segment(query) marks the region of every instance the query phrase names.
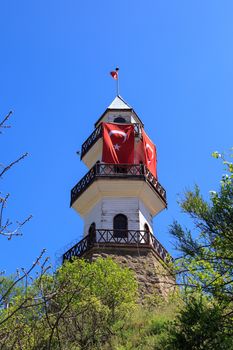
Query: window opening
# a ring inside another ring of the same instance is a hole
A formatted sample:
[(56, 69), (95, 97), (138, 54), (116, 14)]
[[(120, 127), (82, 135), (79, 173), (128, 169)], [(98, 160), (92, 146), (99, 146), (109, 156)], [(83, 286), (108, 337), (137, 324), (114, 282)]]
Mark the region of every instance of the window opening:
[(114, 117), (114, 122), (117, 123), (126, 123), (126, 122), (125, 118), (121, 117), (116, 117), (115, 119)]
[(122, 214), (119, 214), (114, 217), (113, 221), (114, 237), (119, 238), (127, 238), (128, 232), (127, 233), (128, 227), (128, 221), (127, 216), (126, 216)]
[(89, 237), (91, 242), (96, 242), (96, 224), (93, 222), (90, 226), (88, 231)]

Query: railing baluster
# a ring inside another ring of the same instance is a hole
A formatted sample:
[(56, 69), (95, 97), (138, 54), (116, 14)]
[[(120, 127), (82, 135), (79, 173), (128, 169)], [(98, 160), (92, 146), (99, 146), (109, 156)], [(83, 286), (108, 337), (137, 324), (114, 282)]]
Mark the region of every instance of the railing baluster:
[(88, 138), (83, 144), (82, 147), (81, 156), (81, 160), (84, 156), (88, 151), (95, 143), (101, 136), (102, 138), (102, 125), (101, 125), (97, 127)]
[(80, 195), (88, 188), (95, 178), (99, 177), (120, 177), (124, 176), (129, 177), (134, 177), (144, 175), (146, 180), (154, 189), (157, 192), (166, 205), (166, 193), (165, 189), (161, 186), (157, 180), (150, 172), (145, 165), (141, 164), (132, 164), (134, 165), (126, 164), (110, 164), (96, 163), (90, 170), (78, 183), (71, 191), (71, 206), (75, 202)]
[(154, 237), (152, 233), (146, 231), (132, 230), (127, 230), (126, 229), (127, 233), (126, 237), (118, 237), (114, 234), (115, 230), (110, 230), (96, 229), (95, 234), (96, 239), (94, 241), (92, 236), (89, 234), (86, 236), (78, 243), (67, 251), (63, 256), (63, 260), (70, 260), (74, 257), (79, 257), (83, 255), (87, 251), (92, 248), (95, 243), (99, 244), (103, 244), (104, 246), (114, 244), (124, 245), (127, 244), (131, 246), (149, 245), (153, 248), (163, 261), (167, 261), (170, 257), (170, 256), (166, 250), (158, 240)]

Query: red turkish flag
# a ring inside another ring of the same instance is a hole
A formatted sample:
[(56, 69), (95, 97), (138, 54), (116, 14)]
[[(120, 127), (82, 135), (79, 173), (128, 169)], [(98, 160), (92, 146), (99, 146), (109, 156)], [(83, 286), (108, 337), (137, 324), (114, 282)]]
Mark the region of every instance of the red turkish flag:
[(106, 163), (127, 164), (134, 164), (134, 125), (122, 125), (110, 123), (103, 123), (103, 150), (102, 161)]
[(111, 75), (113, 79), (118, 80), (118, 72), (116, 71), (111, 71), (110, 74)]
[(157, 178), (157, 162), (156, 147), (147, 135), (143, 129), (142, 134), (143, 138), (143, 142), (145, 157), (145, 163), (150, 172)]

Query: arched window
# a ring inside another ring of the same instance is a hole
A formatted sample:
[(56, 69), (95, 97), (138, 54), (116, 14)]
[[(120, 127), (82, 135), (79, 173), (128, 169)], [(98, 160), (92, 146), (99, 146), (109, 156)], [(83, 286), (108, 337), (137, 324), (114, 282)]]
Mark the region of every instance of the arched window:
[(114, 117), (114, 122), (117, 123), (126, 123), (126, 122), (125, 118), (121, 117), (116, 117), (115, 119)]
[(97, 241), (96, 240), (96, 224), (93, 222), (90, 226), (88, 232), (90, 241), (93, 242)]
[(147, 223), (145, 223), (144, 226), (144, 231), (149, 232), (150, 232), (150, 231), (149, 227)]
[(128, 232), (127, 233), (128, 227), (128, 221), (127, 216), (126, 216), (123, 214), (119, 214), (114, 217), (113, 221), (114, 237), (121, 238), (127, 238)]

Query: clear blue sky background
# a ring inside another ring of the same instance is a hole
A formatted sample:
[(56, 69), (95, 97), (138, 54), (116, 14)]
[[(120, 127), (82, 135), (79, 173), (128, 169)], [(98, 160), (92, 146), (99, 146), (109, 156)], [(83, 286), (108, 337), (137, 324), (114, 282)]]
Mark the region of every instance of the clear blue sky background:
[(159, 181), (167, 189), (169, 207), (154, 220), (155, 233), (165, 247), (172, 251), (168, 227), (175, 218), (188, 225), (177, 204), (177, 194), (198, 182), (206, 198), (209, 190), (217, 188), (222, 169), (220, 162), (209, 157), (213, 150), (227, 151), (232, 145), (233, 85), (233, 2), (208, 0), (148, 0), (90, 1), (66, 0), (2, 0), (0, 6), (0, 80), (0, 114), (2, 118), (11, 108), (14, 112), (11, 122), (12, 128), (0, 136), (0, 161), (6, 164), (27, 150), (31, 155), (6, 175), (0, 185), (4, 192), (11, 192), (7, 215), (13, 219), (22, 219), (31, 213), (35, 218), (25, 227), (23, 237), (8, 241), (2, 238), (0, 242), (0, 268), (12, 272), (18, 267), (29, 266), (44, 246), (54, 262), (61, 251), (72, 240), (81, 238), (83, 233), (82, 219), (69, 206), (70, 190), (87, 171), (75, 153), (93, 130), (93, 125), (115, 96), (115, 85), (108, 72), (116, 66), (120, 65), (121, 83), (121, 95), (136, 111), (145, 124), (146, 130), (157, 146)]

